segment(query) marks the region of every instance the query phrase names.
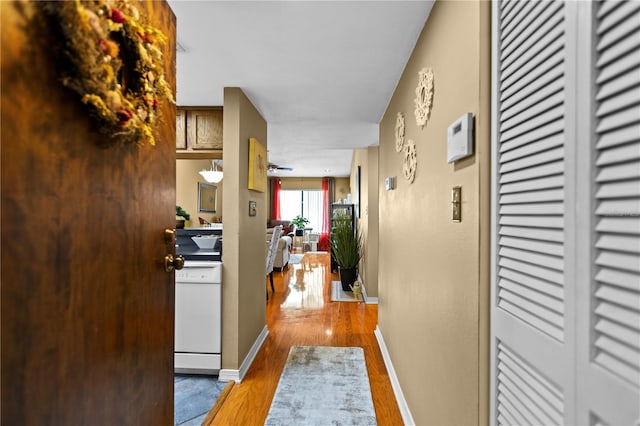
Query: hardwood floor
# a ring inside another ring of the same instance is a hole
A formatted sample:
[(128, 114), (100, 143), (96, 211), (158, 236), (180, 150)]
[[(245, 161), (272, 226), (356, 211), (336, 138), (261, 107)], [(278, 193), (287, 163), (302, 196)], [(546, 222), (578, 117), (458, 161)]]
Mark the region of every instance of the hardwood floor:
[(267, 323), (269, 334), (242, 383), (234, 386), (213, 421), (213, 425), (263, 425), (291, 345), (355, 346), (364, 348), (373, 400), (379, 425), (402, 425), (402, 420), (374, 333), (377, 322), (377, 305), (366, 305), (362, 303), (330, 302), (331, 279), (338, 280), (337, 274), (331, 275), (328, 254), (313, 254), (307, 253), (300, 264), (290, 266), (282, 272), (274, 272), (275, 295), (270, 294), (267, 304)]

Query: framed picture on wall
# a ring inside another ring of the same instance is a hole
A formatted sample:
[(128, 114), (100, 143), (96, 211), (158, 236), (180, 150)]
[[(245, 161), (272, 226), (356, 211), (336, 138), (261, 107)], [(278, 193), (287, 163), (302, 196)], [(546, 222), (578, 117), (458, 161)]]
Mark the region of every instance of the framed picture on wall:
[(267, 160), (265, 147), (255, 138), (250, 138), (249, 143), (249, 156), (248, 179), (248, 189), (260, 192), (266, 192), (267, 176)]
[(198, 182), (198, 211), (206, 213), (216, 213), (217, 195), (217, 186), (207, 183), (202, 182)]
[(355, 191), (354, 189), (355, 195), (354, 200), (356, 217), (359, 218), (361, 217), (360, 211), (361, 201), (361, 194), (360, 196), (361, 190), (361, 167), (357, 166), (356, 170), (355, 179)]

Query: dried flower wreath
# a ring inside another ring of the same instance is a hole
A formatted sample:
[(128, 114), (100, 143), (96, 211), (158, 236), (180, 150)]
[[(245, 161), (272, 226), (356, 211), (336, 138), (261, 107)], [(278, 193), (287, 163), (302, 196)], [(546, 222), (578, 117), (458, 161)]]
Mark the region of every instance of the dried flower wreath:
[(90, 107), (90, 113), (96, 120), (100, 132), (109, 136), (112, 141), (134, 142), (140, 145), (147, 143), (155, 145), (153, 127), (159, 116), (158, 104), (163, 98), (175, 104), (171, 89), (164, 79), (161, 46), (166, 43), (166, 38), (161, 31), (143, 22), (138, 9), (126, 0), (76, 0), (57, 2), (36, 2), (49, 19), (55, 39), (63, 41), (56, 49), (63, 84), (81, 96), (81, 101)]

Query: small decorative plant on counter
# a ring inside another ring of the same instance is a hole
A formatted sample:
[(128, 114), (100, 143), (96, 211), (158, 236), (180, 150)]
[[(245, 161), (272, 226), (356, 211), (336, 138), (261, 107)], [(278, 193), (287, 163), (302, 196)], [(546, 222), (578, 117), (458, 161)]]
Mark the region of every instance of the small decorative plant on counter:
[(331, 233), (330, 243), (332, 256), (338, 265), (339, 272), (343, 290), (346, 291), (351, 291), (351, 285), (357, 280), (358, 268), (359, 263), (362, 256), (362, 242), (361, 237), (357, 230), (354, 231), (349, 221), (337, 221)]
[(310, 221), (302, 216), (298, 215), (291, 220), (290, 223), (295, 226), (295, 234), (296, 236), (300, 236), (304, 235), (304, 229), (309, 222), (310, 224)]
[(177, 205), (176, 206), (176, 229), (183, 229), (185, 225), (185, 221), (190, 219), (190, 214), (185, 211), (181, 206)]

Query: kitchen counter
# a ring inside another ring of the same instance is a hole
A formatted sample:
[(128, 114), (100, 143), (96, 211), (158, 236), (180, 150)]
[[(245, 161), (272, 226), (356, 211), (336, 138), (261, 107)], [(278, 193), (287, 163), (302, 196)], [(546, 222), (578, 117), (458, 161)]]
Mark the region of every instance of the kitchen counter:
[[(217, 261), (221, 261), (222, 249), (222, 229), (218, 229), (211, 227), (202, 227), (198, 228), (194, 228), (176, 229), (176, 254), (183, 256), (185, 260)], [(193, 236), (197, 236), (200, 235), (218, 235), (220, 237), (213, 250), (200, 249), (191, 238)]]

